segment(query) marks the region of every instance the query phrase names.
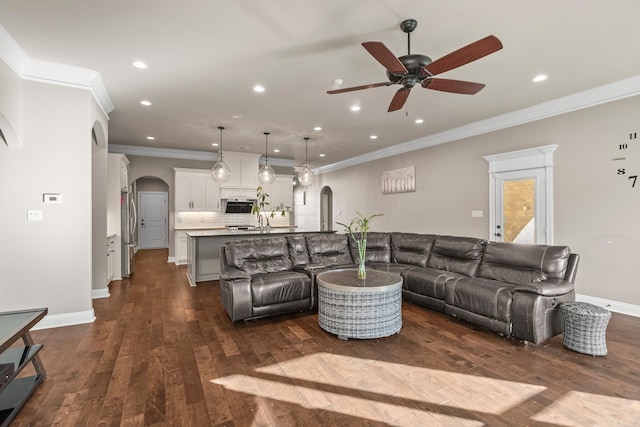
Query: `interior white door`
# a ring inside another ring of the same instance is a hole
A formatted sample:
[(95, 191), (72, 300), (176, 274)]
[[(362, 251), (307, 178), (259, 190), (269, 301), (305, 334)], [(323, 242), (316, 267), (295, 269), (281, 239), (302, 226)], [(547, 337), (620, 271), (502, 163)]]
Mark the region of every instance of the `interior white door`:
[(138, 221), (139, 249), (167, 248), (167, 238), (168, 230), (167, 225), (168, 209), (167, 200), (169, 195), (165, 192), (138, 192)]
[(491, 239), (495, 241), (523, 243), (547, 243), (546, 235), (547, 223), (545, 168), (536, 168), (506, 172), (495, 173), (494, 177), (495, 193), (495, 201), (496, 205), (493, 210), (495, 229)]

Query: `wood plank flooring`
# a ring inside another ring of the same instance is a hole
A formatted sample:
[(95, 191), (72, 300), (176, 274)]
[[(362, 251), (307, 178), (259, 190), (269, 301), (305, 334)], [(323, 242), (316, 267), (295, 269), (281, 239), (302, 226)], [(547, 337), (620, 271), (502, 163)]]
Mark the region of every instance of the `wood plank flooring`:
[(33, 332), (34, 341), (46, 344), (40, 355), (49, 376), (20, 413), (12, 426), (384, 426), (640, 426), (640, 319), (613, 313), (607, 332), (608, 356), (600, 357), (585, 356), (563, 348), (561, 335), (539, 346), (509, 340), (439, 313), (404, 302), (402, 333), (385, 339), (342, 341), (320, 329), (313, 311), (232, 324), (221, 306), (217, 282), (201, 282), (195, 289), (188, 286), (185, 267), (167, 263), (167, 250), (145, 250), (137, 253), (134, 277), (110, 285), (110, 298), (94, 300), (95, 323)]

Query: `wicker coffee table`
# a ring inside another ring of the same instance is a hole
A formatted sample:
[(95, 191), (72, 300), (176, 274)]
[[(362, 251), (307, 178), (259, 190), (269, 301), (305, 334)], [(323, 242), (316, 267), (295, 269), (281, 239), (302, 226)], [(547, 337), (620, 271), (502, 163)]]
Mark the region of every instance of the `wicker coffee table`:
[(320, 327), (329, 332), (337, 335), (341, 339), (355, 338), (364, 339), (386, 337), (400, 332), (402, 325), (401, 305), (402, 301), (402, 278), (398, 275), (376, 270), (367, 270), (367, 279), (357, 279), (357, 269), (340, 269), (321, 273), (316, 277), (318, 288), (318, 315)]

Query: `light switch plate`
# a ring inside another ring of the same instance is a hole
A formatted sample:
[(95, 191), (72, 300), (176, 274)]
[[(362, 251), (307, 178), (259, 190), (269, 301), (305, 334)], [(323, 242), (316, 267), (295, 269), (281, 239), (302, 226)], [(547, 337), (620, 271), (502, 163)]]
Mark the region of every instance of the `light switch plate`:
[(42, 221), (43, 217), (43, 213), (42, 210), (28, 210), (28, 215), (27, 217), (28, 221)]
[(478, 218), (483, 217), (483, 211), (481, 210), (472, 210), (471, 215), (473, 217), (474, 217)]

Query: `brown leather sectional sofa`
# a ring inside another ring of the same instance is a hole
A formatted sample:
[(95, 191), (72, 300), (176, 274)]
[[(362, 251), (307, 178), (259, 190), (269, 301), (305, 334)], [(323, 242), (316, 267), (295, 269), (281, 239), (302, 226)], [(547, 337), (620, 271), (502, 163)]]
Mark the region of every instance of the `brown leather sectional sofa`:
[[(370, 232), (367, 238), (366, 267), (402, 275), (404, 299), (479, 325), (506, 336), (538, 344), (564, 331), (559, 303), (575, 300), (574, 283), (579, 257), (566, 246), (534, 245), (489, 242), (476, 238), (408, 233), (390, 233)], [(320, 271), (357, 265), (358, 255), (356, 243), (345, 234), (293, 234), (280, 237), (269, 237), (228, 242), (221, 249), (221, 271), (220, 282), (223, 306), (233, 322), (287, 312), (313, 309), (316, 305), (315, 277)]]

